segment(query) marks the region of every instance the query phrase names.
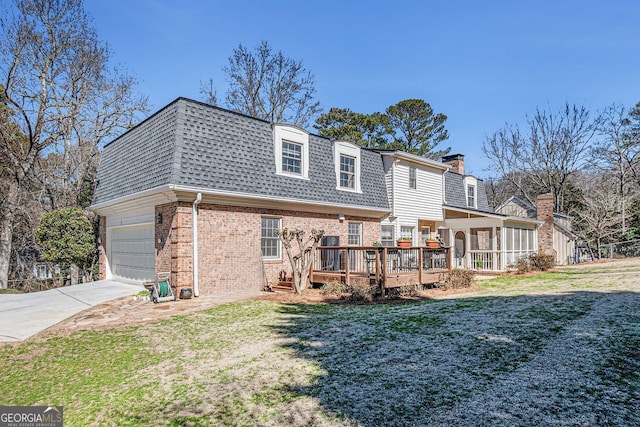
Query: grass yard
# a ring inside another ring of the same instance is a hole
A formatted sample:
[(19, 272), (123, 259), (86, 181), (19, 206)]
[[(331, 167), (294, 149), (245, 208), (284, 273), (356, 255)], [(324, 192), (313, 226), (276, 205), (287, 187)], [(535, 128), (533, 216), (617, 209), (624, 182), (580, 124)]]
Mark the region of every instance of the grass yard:
[(410, 425), (471, 425), (640, 426), (640, 260), (566, 268), (534, 277), (506, 277), (483, 282), (481, 291), (414, 303), (352, 306), (332, 304), (289, 304), (264, 301), (247, 301), (142, 326), (45, 338), (0, 346), (0, 397), (1, 405), (64, 405), (65, 426), (186, 425), (350, 425), (377, 426)]

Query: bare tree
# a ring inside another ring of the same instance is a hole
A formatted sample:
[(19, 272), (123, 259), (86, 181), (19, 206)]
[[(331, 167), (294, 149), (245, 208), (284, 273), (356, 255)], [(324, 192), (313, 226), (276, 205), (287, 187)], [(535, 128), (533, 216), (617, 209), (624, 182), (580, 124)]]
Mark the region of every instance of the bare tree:
[(571, 212), (575, 219), (576, 229), (583, 239), (595, 241), (597, 247), (619, 234), (621, 224), (624, 218), (620, 209), (621, 204), (619, 192), (610, 190), (616, 185), (616, 177), (610, 174), (596, 173), (585, 173), (578, 176), (577, 181), (584, 191), (585, 196), (581, 205), (581, 209)]
[(108, 66), (110, 51), (99, 40), (84, 11), (82, 0), (15, 0), (11, 10), (0, 22), (0, 72), (1, 84), (0, 101), (6, 105), (8, 120), (17, 126), (18, 132), (0, 132), (0, 149), (5, 159), (9, 178), (6, 183), (6, 196), (0, 208), (0, 287), (6, 287), (12, 246), (12, 233), (20, 201), (27, 183), (41, 177), (36, 166), (45, 156), (55, 152), (60, 158), (58, 165), (63, 173), (57, 184), (57, 189), (64, 193), (75, 185), (71, 176), (81, 177), (87, 172), (75, 167), (79, 163), (76, 157), (77, 146), (90, 158), (97, 156), (99, 144), (132, 125), (137, 119), (137, 114), (147, 109), (147, 98), (134, 96), (135, 79)]
[(223, 68), (229, 82), (229, 90), (226, 97), (226, 103), (233, 110), (275, 123), (289, 123), (304, 127), (320, 110), (319, 102), (315, 101), (315, 77), (305, 69), (302, 62), (285, 56), (281, 51), (274, 52), (268, 43), (264, 41), (252, 52), (241, 44), (235, 49), (229, 59), (229, 64)]
[(206, 83), (201, 83), (200, 89), (200, 93), (204, 102), (214, 106), (218, 104), (217, 92), (215, 88), (213, 78), (209, 78)]
[[(285, 228), (276, 230), (276, 234), (280, 239), (286, 251), (293, 273), (294, 286), (296, 293), (300, 293), (309, 286), (310, 282), (309, 277), (311, 264), (313, 260), (313, 255), (320, 241), (324, 235), (324, 230), (320, 230), (312, 229), (309, 237), (305, 242), (304, 238), (305, 232), (299, 229), (290, 230)], [(293, 248), (292, 240), (297, 241), (297, 248)], [(297, 250), (297, 254), (293, 252)]]
[(565, 198), (570, 176), (580, 169), (586, 158), (587, 150), (596, 132), (599, 121), (599, 117), (592, 117), (587, 108), (566, 104), (564, 108), (554, 114), (537, 109), (533, 116), (527, 118), (528, 129), (527, 133), (522, 133), (517, 125), (507, 125), (496, 132), (483, 143), (483, 151), (490, 161), (492, 170), (498, 172), (504, 178), (509, 180), (529, 202), (535, 203), (535, 194), (542, 192), (553, 193), (556, 203), (555, 209), (560, 212), (564, 211)]
[(594, 164), (599, 166), (603, 174), (612, 175), (613, 186), (611, 190), (618, 193), (620, 202), (621, 228), (622, 234), (627, 232), (627, 208), (628, 196), (633, 189), (637, 191), (638, 183), (633, 178), (634, 167), (640, 160), (640, 140), (633, 138), (633, 123), (627, 109), (618, 105), (612, 105), (606, 109), (602, 115), (602, 121), (598, 129), (603, 137), (601, 141), (592, 148), (591, 153), (594, 160)]

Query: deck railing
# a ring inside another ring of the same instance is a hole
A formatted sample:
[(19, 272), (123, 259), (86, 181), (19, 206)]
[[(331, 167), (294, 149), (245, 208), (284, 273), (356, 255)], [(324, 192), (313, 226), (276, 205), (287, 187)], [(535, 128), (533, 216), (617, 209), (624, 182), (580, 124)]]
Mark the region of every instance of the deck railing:
[[(490, 272), (503, 271), (508, 269), (516, 263), (518, 259), (536, 252), (533, 250), (513, 250), (505, 251), (477, 250), (469, 250), (467, 260), (468, 264), (467, 268), (479, 271)], [(461, 268), (465, 267), (459, 266)]]
[(311, 273), (311, 282), (326, 283), (335, 281), (341, 283), (379, 285), (382, 289), (403, 286), (411, 284), (427, 284), (439, 282), (442, 274), (450, 271), (448, 248), (438, 248), (434, 249), (423, 247), (400, 248), (396, 247), (352, 247), (318, 247), (314, 254), (314, 258)]

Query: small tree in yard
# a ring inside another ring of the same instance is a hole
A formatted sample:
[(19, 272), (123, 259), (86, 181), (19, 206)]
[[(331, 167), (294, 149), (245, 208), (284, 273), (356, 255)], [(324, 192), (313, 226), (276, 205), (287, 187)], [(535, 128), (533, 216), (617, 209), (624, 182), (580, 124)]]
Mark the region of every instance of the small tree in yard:
[(93, 224), (86, 212), (78, 208), (66, 208), (46, 213), (42, 216), (35, 235), (43, 260), (51, 263), (72, 266), (76, 266), (85, 271), (89, 270), (93, 263), (96, 250)]
[[(285, 228), (283, 229), (277, 229), (275, 233), (281, 241), (285, 249), (293, 271), (293, 279), (295, 292), (299, 294), (310, 285), (309, 275), (311, 263), (313, 259), (313, 254), (320, 241), (324, 235), (324, 230), (311, 229), (311, 234), (305, 242), (304, 239), (305, 231), (298, 229), (289, 230)], [(293, 248), (292, 240), (297, 241), (297, 248)], [(297, 255), (293, 252), (297, 250)]]

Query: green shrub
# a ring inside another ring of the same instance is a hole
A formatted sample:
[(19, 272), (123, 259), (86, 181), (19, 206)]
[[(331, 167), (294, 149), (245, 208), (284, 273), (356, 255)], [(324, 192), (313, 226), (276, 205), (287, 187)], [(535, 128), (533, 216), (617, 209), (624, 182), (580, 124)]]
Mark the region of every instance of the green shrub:
[(444, 275), (443, 279), (438, 286), (445, 289), (458, 289), (471, 287), (474, 283), (475, 273), (473, 270), (459, 269), (452, 269), (449, 274)]

